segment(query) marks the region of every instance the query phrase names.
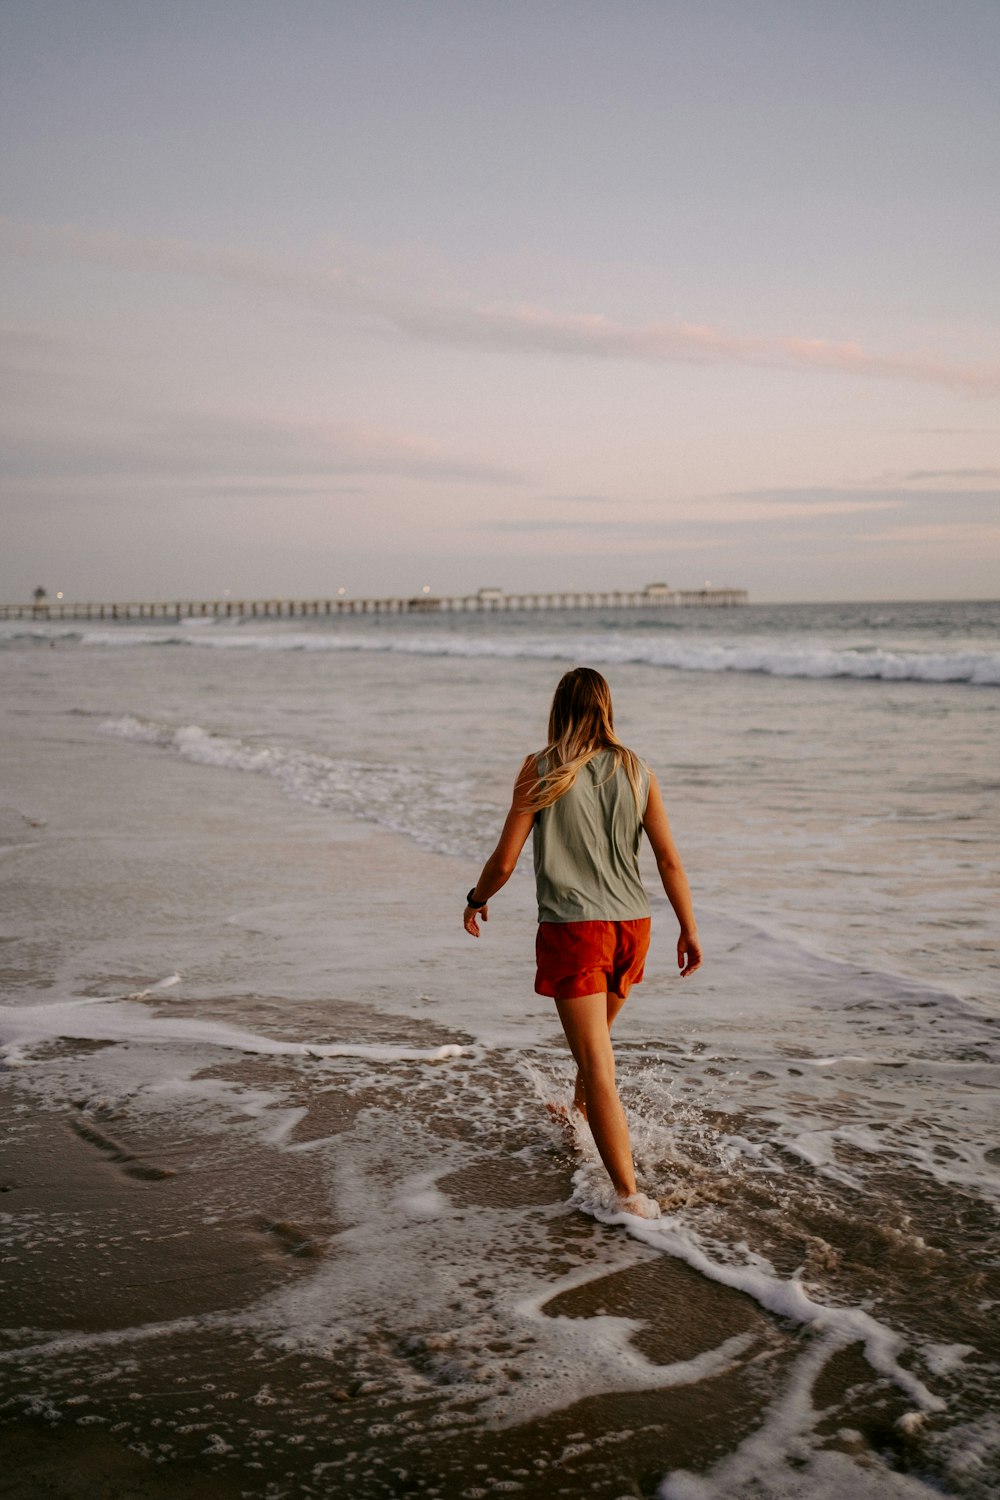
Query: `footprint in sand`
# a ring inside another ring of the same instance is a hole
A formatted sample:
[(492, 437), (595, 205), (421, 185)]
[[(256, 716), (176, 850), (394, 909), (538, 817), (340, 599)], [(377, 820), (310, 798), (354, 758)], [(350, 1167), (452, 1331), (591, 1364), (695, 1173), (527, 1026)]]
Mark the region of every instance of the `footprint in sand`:
[(89, 1121), (73, 1118), (69, 1123), (73, 1131), (82, 1139), (95, 1148), (119, 1169), (125, 1175), (138, 1180), (153, 1181), (163, 1180), (177, 1175), (174, 1169), (150, 1163), (128, 1150)]
[(257, 1227), (263, 1232), (269, 1235), (285, 1253), (293, 1257), (307, 1259), (320, 1258), (325, 1254), (326, 1242), (302, 1227), (290, 1221), (274, 1221), (261, 1217), (257, 1222)]

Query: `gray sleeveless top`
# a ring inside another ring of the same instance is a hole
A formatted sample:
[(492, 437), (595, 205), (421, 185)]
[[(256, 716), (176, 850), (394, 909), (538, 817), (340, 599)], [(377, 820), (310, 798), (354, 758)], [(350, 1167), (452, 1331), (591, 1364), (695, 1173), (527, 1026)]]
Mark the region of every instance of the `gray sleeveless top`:
[[(623, 766), (614, 769), (613, 751), (601, 751), (581, 769), (569, 791), (536, 815), (533, 831), (533, 847), (539, 922), (569, 922), (595, 920), (626, 921), (650, 916), (650, 909), (638, 868), (638, 855), (649, 785), (649, 769), (641, 763), (641, 812)], [(540, 776), (544, 770), (544, 758), (537, 759)]]

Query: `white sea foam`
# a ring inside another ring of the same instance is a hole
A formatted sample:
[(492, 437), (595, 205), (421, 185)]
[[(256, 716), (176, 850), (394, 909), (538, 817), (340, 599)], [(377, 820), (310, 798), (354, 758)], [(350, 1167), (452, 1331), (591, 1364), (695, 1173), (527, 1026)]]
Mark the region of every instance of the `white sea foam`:
[[(705, 643), (648, 640), (642, 637), (615, 639), (582, 635), (561, 640), (548, 638), (469, 637), (442, 634), (377, 639), (367, 635), (289, 633), (282, 635), (221, 633), (197, 637), (196, 644), (220, 649), (395, 652), (418, 655), (565, 661), (584, 659), (597, 665), (641, 664), (682, 671), (758, 673), (789, 678), (849, 678), (869, 680), (967, 683), (984, 686), (1000, 686), (1000, 654), (968, 651), (933, 652), (840, 649), (808, 645)], [(120, 644), (122, 639), (111, 631), (84, 635), (84, 644)], [(163, 638), (149, 636), (135, 643), (154, 644)]]
[(202, 1314), (177, 1319), (96, 1332), (63, 1334), (29, 1345), (0, 1350), (0, 1364), (32, 1363), (82, 1351), (103, 1349), (164, 1338), (209, 1327), (221, 1327), (229, 1320), (227, 1315)]
[[(574, 1115), (574, 1140), (580, 1164), (574, 1175), (573, 1204), (600, 1222), (621, 1226), (632, 1238), (661, 1254), (683, 1262), (706, 1279), (750, 1296), (765, 1312), (803, 1327), (810, 1336), (809, 1346), (798, 1359), (763, 1427), (709, 1476), (673, 1475), (663, 1484), (663, 1500), (720, 1500), (733, 1494), (754, 1493), (760, 1483), (762, 1494), (795, 1495), (790, 1479), (797, 1470), (786, 1466), (786, 1458), (827, 1463), (810, 1452), (810, 1437), (823, 1412), (814, 1411), (809, 1393), (822, 1371), (840, 1350), (859, 1342), (873, 1371), (898, 1386), (919, 1414), (942, 1412), (946, 1403), (910, 1368), (910, 1345), (902, 1335), (861, 1306), (821, 1300), (807, 1284), (801, 1271), (788, 1276), (780, 1275), (768, 1258), (743, 1243), (724, 1243), (699, 1232), (684, 1211), (669, 1212), (680, 1193), (666, 1200), (668, 1211), (657, 1220), (643, 1219), (622, 1210), (611, 1189), (585, 1122)], [(639, 1180), (647, 1192), (654, 1192), (654, 1179), (673, 1161), (686, 1168), (692, 1165), (670, 1137), (680, 1122), (666, 1128), (633, 1115), (631, 1123)], [(926, 1369), (934, 1375), (968, 1351), (932, 1348)], [(559, 1093), (536, 1067), (529, 1072), (542, 1100)], [(829, 1155), (825, 1147), (813, 1153), (825, 1168)], [(723, 1136), (720, 1153), (742, 1137)], [(830, 1474), (843, 1475), (839, 1463), (828, 1466)], [(844, 1458), (843, 1473), (851, 1472), (854, 1465)], [(899, 1495), (923, 1493), (901, 1489)]]
[(425, 628), (410, 631), (397, 620), (381, 632), (336, 622), (308, 630), (276, 622), (266, 627), (254, 622), (234, 627), (231, 622), (194, 619), (146, 627), (125, 626), (67, 631), (63, 627), (34, 625), (29, 629), (8, 621), (1, 637), (8, 640), (69, 638), (87, 647), (112, 648), (171, 646), (247, 652), (370, 652), (452, 657), (565, 661), (586, 660), (596, 665), (640, 664), (677, 671), (749, 673), (791, 678), (940, 683), (1000, 686), (1000, 652), (986, 649), (925, 649), (854, 646), (790, 636), (708, 639), (662, 632), (561, 630), (533, 633), (528, 628), (514, 632)]
[[(791, 1478), (806, 1475), (829, 1500), (844, 1494), (914, 1500), (927, 1494), (922, 1485), (893, 1476), (872, 1458), (852, 1489), (858, 1467), (853, 1455), (820, 1453), (811, 1391), (829, 1361), (849, 1344), (860, 1341), (874, 1370), (902, 1387), (913, 1406), (912, 1421), (943, 1406), (909, 1367), (904, 1339), (859, 1306), (833, 1306), (820, 1300), (799, 1276), (781, 1277), (765, 1256), (700, 1235), (681, 1214), (651, 1223), (614, 1210), (594, 1187), (600, 1168), (585, 1128), (575, 1203), (606, 1223), (625, 1227), (627, 1235), (574, 1242), (584, 1262), (556, 1281), (543, 1272), (554, 1220), (568, 1207), (557, 1202), (523, 1211), (455, 1202), (448, 1180), (495, 1153), (488, 1128), (463, 1139), (427, 1133), (420, 1108), (379, 1105), (361, 1110), (350, 1130), (303, 1144), (289, 1141), (304, 1115), (299, 1102), (284, 1108), (280, 1090), (244, 1088), (224, 1078), (165, 1079), (146, 1092), (148, 1107), (163, 1099), (174, 1119), (178, 1103), (206, 1101), (254, 1120), (258, 1139), (279, 1151), (321, 1151), (344, 1229), (336, 1236), (336, 1253), (278, 1292), (223, 1319), (187, 1320), (176, 1328), (216, 1326), (244, 1330), (284, 1351), (361, 1350), (361, 1375), (417, 1400), (433, 1389), (450, 1421), (460, 1422), (463, 1405), (476, 1402), (477, 1419), (496, 1427), (515, 1426), (597, 1394), (665, 1389), (700, 1383), (734, 1371), (761, 1354), (760, 1331), (711, 1338), (692, 1356), (656, 1364), (634, 1345), (637, 1320), (600, 1313), (560, 1315), (555, 1305), (563, 1294), (647, 1262), (650, 1252), (681, 1260), (707, 1279), (749, 1295), (766, 1311), (805, 1328), (808, 1338), (757, 1431), (707, 1475), (670, 1474), (662, 1487), (663, 1500), (725, 1500), (741, 1492), (798, 1496)], [(14, 1010), (10, 1030), (23, 1038), (77, 1034), (109, 1015), (120, 1037), (157, 1041), (166, 1027), (176, 1047), (195, 1042), (239, 1047), (256, 1034), (207, 1022), (195, 1030), (126, 1002), (88, 1000)], [(37, 1342), (15, 1356), (35, 1365), (89, 1350), (86, 1337)], [(467, 1122), (492, 1119), (492, 1098), (467, 1074), (460, 1109)], [(966, 1350), (953, 1346), (929, 1346), (925, 1363), (932, 1374), (958, 1368)], [(114, 1343), (143, 1342), (171, 1329), (166, 1325), (116, 1331)], [(327, 1048), (331, 1060), (390, 1051), (368, 1048)], [(371, 1337), (391, 1306), (394, 1338)], [(298, 1055), (296, 1046), (264, 1038), (264, 1051)], [(390, 1055), (411, 1060), (411, 1049), (393, 1048)], [(51, 1025), (41, 1026), (36, 1011), (50, 1012)], [(508, 1247), (484, 1256), (484, 1245)]]
[(766, 1161), (768, 1170), (780, 1173), (783, 1169), (780, 1164), (767, 1161), (767, 1144), (762, 1142), (752, 1142), (744, 1136), (738, 1134), (722, 1133), (717, 1140), (720, 1150), (733, 1152), (740, 1156), (749, 1158), (757, 1162)]
[[(626, 1238), (595, 1255), (584, 1240), (580, 1247), (582, 1262), (559, 1278), (538, 1274), (551, 1233), (551, 1217), (566, 1213), (562, 1204), (526, 1213), (480, 1205), (474, 1211), (454, 1205), (448, 1190), (449, 1174), (469, 1166), (468, 1148), (455, 1141), (436, 1140), (434, 1168), (427, 1170), (427, 1143), (408, 1116), (370, 1109), (354, 1132), (331, 1142), (328, 1170), (333, 1172), (338, 1210), (352, 1226), (337, 1236), (337, 1255), (318, 1265), (314, 1275), (287, 1286), (245, 1313), (246, 1325), (283, 1349), (325, 1352), (362, 1343), (371, 1379), (386, 1381), (416, 1397), (433, 1385), (447, 1408), (476, 1402), (479, 1419), (495, 1427), (517, 1426), (596, 1394), (672, 1388), (712, 1378), (742, 1363), (758, 1340), (756, 1334), (739, 1332), (687, 1358), (658, 1364), (641, 1352), (632, 1341), (634, 1320), (605, 1314), (562, 1316), (552, 1307), (562, 1295), (642, 1262), (647, 1253)], [(380, 1325), (387, 1303), (392, 1304), (395, 1327), (403, 1333), (395, 1347), (369, 1334)]]
[[(852, 1454), (828, 1451), (815, 1432), (826, 1410), (813, 1404), (812, 1389), (833, 1358), (851, 1344), (860, 1343), (873, 1370), (903, 1391), (916, 1408), (901, 1419), (901, 1429), (912, 1435), (929, 1414), (943, 1412), (947, 1405), (902, 1360), (910, 1352), (906, 1339), (860, 1306), (841, 1306), (817, 1300), (807, 1289), (800, 1274), (782, 1278), (766, 1258), (743, 1245), (710, 1244), (677, 1214), (649, 1222), (616, 1208), (602, 1184), (595, 1190), (593, 1165), (586, 1164), (576, 1173), (574, 1199), (580, 1207), (603, 1222), (620, 1224), (632, 1238), (685, 1263), (707, 1279), (744, 1293), (773, 1315), (803, 1326), (811, 1340), (794, 1364), (759, 1428), (703, 1476), (679, 1470), (665, 1476), (658, 1492), (661, 1500), (728, 1500), (735, 1495), (765, 1494), (772, 1500), (794, 1500), (806, 1493), (824, 1500), (841, 1500), (845, 1494), (863, 1500), (928, 1500), (939, 1491), (882, 1466), (872, 1457), (860, 1470)], [(937, 1376), (957, 1366), (969, 1351), (968, 1346), (928, 1346), (925, 1361), (929, 1373)]]
[[(812, 1406), (811, 1390), (823, 1367), (841, 1345), (836, 1338), (823, 1340), (800, 1356), (780, 1398), (771, 1407), (762, 1426), (703, 1476), (680, 1470), (667, 1474), (658, 1491), (659, 1500), (733, 1500), (737, 1497), (757, 1496), (771, 1500), (882, 1500), (940, 1500), (941, 1490), (924, 1484), (920, 1479), (890, 1469), (866, 1450), (864, 1467), (849, 1453), (827, 1449), (818, 1452), (812, 1445), (814, 1429), (823, 1413)], [(843, 1433), (845, 1445), (853, 1439), (862, 1447), (859, 1434)]]
[(603, 1189), (594, 1194), (593, 1175), (585, 1166), (576, 1172), (574, 1197), (579, 1207), (603, 1222), (616, 1223), (653, 1248), (681, 1260), (708, 1279), (747, 1294), (768, 1312), (831, 1336), (839, 1346), (861, 1341), (872, 1369), (891, 1380), (924, 1411), (941, 1411), (946, 1404), (899, 1362), (898, 1355), (907, 1347), (902, 1337), (861, 1308), (831, 1306), (812, 1299), (799, 1275), (782, 1279), (765, 1258), (746, 1249), (741, 1263), (731, 1258), (740, 1247), (716, 1247), (713, 1255), (697, 1233), (675, 1215), (648, 1222), (609, 1203)]
[(31, 1046), (53, 1038), (191, 1044), (197, 1047), (215, 1047), (253, 1055), (304, 1057), (318, 1059), (354, 1058), (378, 1063), (403, 1061), (437, 1063), (468, 1055), (473, 1050), (453, 1042), (429, 1049), (375, 1043), (350, 1045), (297, 1042), (253, 1032), (219, 1022), (169, 1014), (157, 1016), (142, 1005), (130, 1001), (87, 998), (78, 998), (36, 1006), (0, 1006), (0, 1057), (12, 1053), (20, 1067), (30, 1055)]
[(289, 796), (310, 805), (340, 811), (414, 838), (418, 843), (444, 853), (466, 854), (481, 835), (483, 812), (471, 778), (456, 777), (448, 766), (379, 765), (358, 759), (338, 758), (289, 746), (255, 743), (233, 736), (217, 734), (193, 724), (179, 727), (127, 714), (101, 723), (102, 733), (167, 750), (199, 765), (271, 776)]
[(951, 1344), (926, 1344), (922, 1351), (925, 1364), (930, 1372), (937, 1376), (947, 1375), (961, 1366), (967, 1357), (975, 1352), (973, 1345), (955, 1343)]

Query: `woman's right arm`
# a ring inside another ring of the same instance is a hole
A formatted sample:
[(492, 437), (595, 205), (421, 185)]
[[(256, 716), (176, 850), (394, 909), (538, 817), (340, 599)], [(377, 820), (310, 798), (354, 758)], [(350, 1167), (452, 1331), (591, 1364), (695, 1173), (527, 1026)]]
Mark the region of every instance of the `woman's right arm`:
[(678, 963), (682, 978), (692, 974), (701, 966), (702, 951), (697, 929), (689, 884), (675, 844), (659, 786), (655, 776), (650, 772), (649, 791), (643, 827), (652, 848), (663, 887), (680, 925), (680, 934), (677, 945)]
[(532, 829), (535, 815), (533, 803), (537, 791), (538, 775), (534, 756), (529, 756), (525, 761), (515, 783), (511, 807), (508, 813), (496, 847), (487, 860), (473, 888), (473, 895), (484, 905), (474, 908), (467, 906), (463, 915), (463, 925), (469, 934), (476, 937), (480, 935), (478, 918), (488, 921), (487, 901), (510, 879), (522, 849)]

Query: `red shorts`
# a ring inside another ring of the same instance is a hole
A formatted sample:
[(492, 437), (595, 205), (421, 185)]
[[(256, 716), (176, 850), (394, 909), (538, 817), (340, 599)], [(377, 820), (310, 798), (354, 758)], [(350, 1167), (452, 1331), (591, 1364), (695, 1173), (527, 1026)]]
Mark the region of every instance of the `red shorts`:
[(536, 941), (536, 992), (556, 999), (566, 999), (602, 992), (611, 992), (626, 997), (633, 983), (641, 983), (650, 935), (650, 918), (615, 921), (544, 922), (539, 924)]

